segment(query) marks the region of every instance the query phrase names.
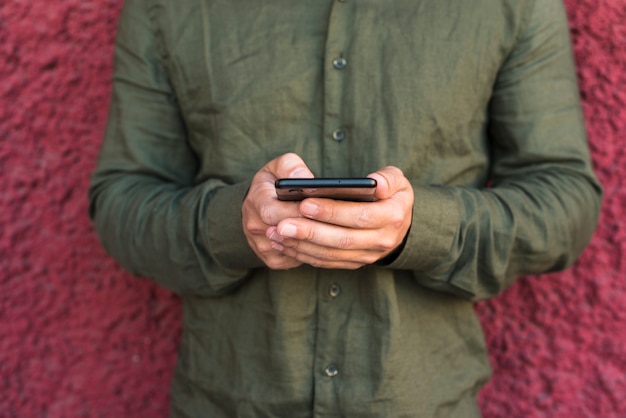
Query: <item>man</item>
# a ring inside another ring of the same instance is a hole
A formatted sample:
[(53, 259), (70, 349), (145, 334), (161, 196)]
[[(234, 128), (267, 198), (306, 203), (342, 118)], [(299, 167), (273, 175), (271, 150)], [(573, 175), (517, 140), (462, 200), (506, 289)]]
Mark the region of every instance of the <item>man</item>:
[[(192, 0), (126, 0), (119, 28), (110, 121), (90, 192), (92, 217), (105, 249), (132, 273), (150, 278), (180, 294), (184, 304), (183, 336), (172, 391), (172, 417), (479, 417), (475, 396), (490, 374), (481, 330), (471, 302), (495, 296), (520, 276), (569, 267), (591, 237), (597, 219), (602, 191), (591, 170), (563, 6), (560, 0), (484, 0), (479, 2), (390, 0), (345, 0), (312, 2)], [(359, 203), (319, 199), (278, 202), (273, 182), (280, 177), (361, 177), (368, 174), (378, 182), (376, 202)]]

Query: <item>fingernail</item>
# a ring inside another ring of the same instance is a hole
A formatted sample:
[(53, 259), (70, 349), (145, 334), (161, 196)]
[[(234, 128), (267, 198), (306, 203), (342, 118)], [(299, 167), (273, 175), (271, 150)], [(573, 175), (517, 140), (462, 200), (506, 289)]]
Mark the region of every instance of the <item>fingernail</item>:
[(297, 229), (295, 225), (287, 223), (281, 226), (279, 231), (278, 231), (281, 236), (286, 237), (295, 237), (297, 232)]
[(271, 241), (276, 242), (282, 242), (282, 237), (274, 230), (268, 237)]
[(311, 202), (305, 201), (301, 203), (300, 208), (300, 212), (305, 216), (311, 217), (315, 216), (318, 211), (319, 205), (316, 204)]
[(280, 244), (274, 241), (273, 241), (270, 243), (272, 248), (277, 251), (282, 252), (284, 249), (284, 247)]

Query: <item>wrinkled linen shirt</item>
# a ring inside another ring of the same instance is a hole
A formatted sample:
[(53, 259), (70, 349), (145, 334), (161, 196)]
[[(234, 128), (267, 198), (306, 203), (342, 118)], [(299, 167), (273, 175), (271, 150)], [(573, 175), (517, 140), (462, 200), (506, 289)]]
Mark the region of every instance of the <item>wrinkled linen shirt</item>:
[[(565, 12), (560, 0), (331, 0), (296, 3), (284, 0), (126, 0), (117, 37), (110, 121), (90, 190), (90, 211), (104, 248), (130, 272), (151, 279), (181, 295), (184, 306), (183, 336), (172, 386), (171, 415), (177, 417), (479, 417), (475, 395), (490, 376), (490, 368), (481, 329), (472, 302), (497, 295), (519, 276), (569, 267), (586, 244), (596, 225), (602, 192), (590, 165)], [(363, 176), (389, 164), (401, 168), (414, 187), (415, 198), (411, 228), (402, 251), (392, 262), (351, 271), (316, 269), (307, 265), (283, 272), (266, 269), (248, 245), (242, 229), (241, 205), (254, 174), (268, 161), (288, 151), (298, 153), (318, 177)]]

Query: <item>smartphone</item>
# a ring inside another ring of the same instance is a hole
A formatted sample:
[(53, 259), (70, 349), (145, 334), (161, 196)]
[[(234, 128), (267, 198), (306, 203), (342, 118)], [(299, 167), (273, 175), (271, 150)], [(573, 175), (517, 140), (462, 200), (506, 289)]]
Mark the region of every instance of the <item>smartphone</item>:
[(278, 179), (275, 183), (276, 192), (279, 200), (286, 201), (298, 201), (306, 198), (315, 197), (329, 198), (339, 200), (368, 202), (375, 201), (376, 180), (369, 178), (289, 178), (287, 179)]

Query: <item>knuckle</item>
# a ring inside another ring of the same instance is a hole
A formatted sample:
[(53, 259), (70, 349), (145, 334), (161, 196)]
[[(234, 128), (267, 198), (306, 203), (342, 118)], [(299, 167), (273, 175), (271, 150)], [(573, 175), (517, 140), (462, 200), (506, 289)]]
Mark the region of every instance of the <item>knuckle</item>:
[(296, 251), (300, 245), (300, 240), (286, 239), (281, 242), (283, 246), (292, 250)]
[(319, 217), (326, 220), (330, 222), (333, 222), (336, 218), (337, 214), (335, 205), (320, 205), (318, 208), (318, 213)]
[(339, 238), (337, 242), (337, 247), (340, 249), (350, 249), (352, 246), (354, 241), (351, 235), (347, 233), (342, 233)]
[(352, 263), (351, 265), (347, 266), (347, 269), (352, 270), (356, 270), (364, 266), (366, 264), (356, 263)]
[(270, 248), (262, 243), (257, 242), (253, 242), (252, 244), (253, 248), (254, 251), (261, 260), (267, 264), (272, 258), (271, 252), (271, 248)]
[(271, 243), (267, 240), (262, 240), (258, 245), (257, 247), (260, 253), (264, 255), (267, 255), (267, 257), (271, 257), (275, 252), (275, 251), (272, 247)]
[(305, 240), (307, 241), (311, 241), (311, 242), (315, 241), (316, 237), (316, 233), (314, 228), (306, 228), (305, 234)]
[(244, 221), (244, 229), (251, 234), (256, 235), (257, 235), (264, 231), (264, 230), (259, 223), (252, 219), (247, 219), (249, 220)]
[(298, 262), (306, 264), (316, 268), (323, 268), (327, 266), (328, 262), (322, 258), (317, 255), (316, 256), (308, 255), (301, 253), (295, 254), (295, 258)]
[(358, 228), (364, 228), (370, 225), (373, 216), (371, 210), (368, 208), (363, 208), (365, 209), (361, 210), (355, 221)]
[(281, 262), (277, 264), (276, 270), (288, 270), (294, 267), (296, 267), (290, 263), (286, 262)]
[(378, 242), (379, 247), (384, 251), (390, 251), (394, 249), (397, 245), (396, 240), (391, 237), (381, 237)]
[(402, 226), (404, 223), (406, 219), (406, 215), (403, 210), (400, 210), (399, 208), (395, 210), (390, 212), (389, 217), (389, 223), (395, 227), (397, 228)]
[(273, 225), (273, 215), (274, 213), (271, 207), (267, 205), (263, 205), (259, 208), (258, 213), (260, 218), (262, 222), (266, 225)]
[(291, 161), (298, 160), (299, 159), (298, 155), (292, 152), (288, 152), (278, 157), (279, 161), (279, 162), (283, 163)]
[(390, 166), (388, 167), (393, 176), (399, 177), (404, 177), (404, 173), (403, 172), (399, 167), (394, 166)]
[(320, 252), (317, 256), (320, 260), (331, 261), (335, 261), (339, 259), (339, 257), (337, 253), (331, 250), (327, 250)]
[(301, 263), (297, 263), (296, 261), (284, 256), (272, 256), (274, 257), (269, 257), (265, 260), (265, 264), (271, 269), (276, 270), (287, 270), (298, 266)]
[(290, 152), (282, 155), (278, 157), (277, 161), (277, 165), (282, 168), (288, 171), (298, 166), (301, 162), (301, 158), (295, 153)]
[(270, 269), (275, 270), (281, 270), (285, 269), (285, 263), (276, 259), (272, 258), (268, 258), (270, 259), (265, 260), (265, 263)]
[(308, 264), (315, 268), (322, 268), (324, 267), (324, 263), (320, 260), (318, 259), (308, 260)]
[(278, 161), (281, 162), (292, 160), (298, 157), (298, 156), (296, 153), (292, 152), (286, 152), (278, 157)]
[(383, 257), (378, 256), (370, 255), (372, 256), (368, 256), (366, 260), (364, 260), (364, 264), (362, 265), (370, 265), (375, 263), (381, 259)]
[(254, 224), (252, 221), (248, 219), (244, 219), (242, 222), (244, 230), (247, 232), (249, 232), (253, 231), (254, 225)]

